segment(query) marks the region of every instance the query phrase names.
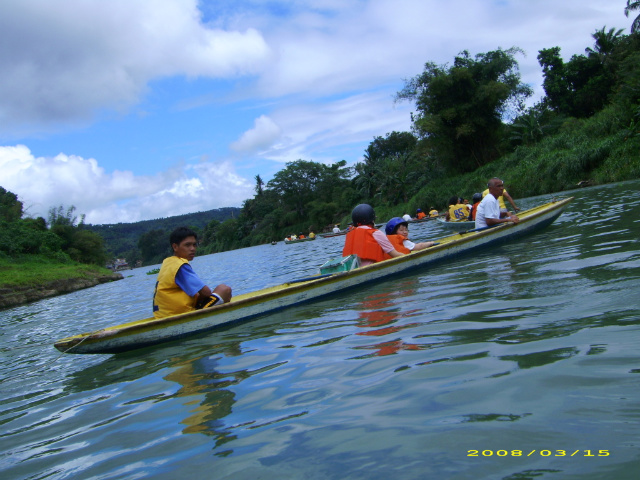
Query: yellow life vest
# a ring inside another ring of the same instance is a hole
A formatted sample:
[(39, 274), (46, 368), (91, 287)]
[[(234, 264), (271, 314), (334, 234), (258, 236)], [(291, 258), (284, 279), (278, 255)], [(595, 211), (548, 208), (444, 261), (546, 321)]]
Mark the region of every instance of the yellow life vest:
[(470, 211), (469, 206), (465, 204), (458, 204), (454, 205), (449, 205), (449, 221), (453, 222), (464, 221), (468, 220), (468, 218)]
[(195, 310), (196, 298), (188, 295), (176, 284), (175, 279), (179, 269), (185, 264), (189, 263), (186, 259), (175, 256), (171, 256), (163, 261), (157, 280), (153, 301), (153, 313), (155, 318), (162, 318), (173, 315), (180, 314)]

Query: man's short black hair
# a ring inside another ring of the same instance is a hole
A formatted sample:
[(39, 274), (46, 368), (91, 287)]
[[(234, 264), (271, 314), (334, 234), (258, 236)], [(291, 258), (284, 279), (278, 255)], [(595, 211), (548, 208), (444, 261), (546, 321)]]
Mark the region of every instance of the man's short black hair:
[(176, 229), (171, 233), (169, 241), (170, 241), (170, 245), (177, 244), (179, 245), (184, 239), (190, 236), (194, 236), (197, 242), (197, 235), (194, 231), (187, 227), (183, 226)]

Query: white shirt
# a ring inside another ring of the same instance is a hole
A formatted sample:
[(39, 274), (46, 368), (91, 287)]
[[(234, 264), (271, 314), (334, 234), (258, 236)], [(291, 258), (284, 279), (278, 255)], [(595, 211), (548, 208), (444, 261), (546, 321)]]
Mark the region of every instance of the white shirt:
[(403, 219), (403, 220), (407, 221), (411, 221), (412, 219), (412, 217), (410, 215), (406, 214), (402, 217)]
[(407, 239), (408, 240), (403, 240), (403, 246), (411, 251), (415, 248), (416, 244)]
[(339, 227), (335, 226), (333, 229), (333, 233), (340, 233), (340, 231)]
[(498, 219), (500, 218), (500, 206), (498, 200), (489, 192), (483, 199), (477, 207), (475, 226), (477, 228), (482, 228), (488, 226), (486, 220), (487, 218)]

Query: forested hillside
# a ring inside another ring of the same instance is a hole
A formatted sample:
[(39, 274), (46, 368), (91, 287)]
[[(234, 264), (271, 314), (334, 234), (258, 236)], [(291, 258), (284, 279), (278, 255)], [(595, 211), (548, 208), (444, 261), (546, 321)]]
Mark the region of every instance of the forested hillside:
[(256, 195), (244, 203), (241, 215), (221, 224), (209, 224), (205, 230), (202, 252), (207, 253), (254, 245), (280, 239), (291, 233), (321, 231), (335, 222), (345, 227), (355, 204), (366, 202), (375, 207), (379, 222), (433, 206), (442, 211), (451, 196), (470, 197), (486, 188), (487, 179), (496, 176), (503, 178), (512, 196), (524, 197), (574, 188), (578, 185), (608, 183), (640, 177), (640, 33), (625, 35), (620, 31), (603, 27), (592, 34), (594, 45), (585, 47), (585, 54), (573, 56), (567, 61), (562, 58), (560, 48), (552, 46), (540, 51), (537, 57), (543, 72), (545, 97), (531, 108), (524, 107), (532, 89), (521, 81), (517, 60), (522, 53), (517, 47), (472, 55), (464, 50), (450, 64), (438, 65), (427, 61), (423, 71), (407, 81), (395, 100), (414, 102), (411, 132), (391, 132), (375, 138), (366, 149), (363, 161), (350, 168), (344, 160), (329, 166), (303, 160), (289, 163), (266, 184), (256, 177)]
[(96, 233), (103, 239), (105, 249), (111, 257), (125, 258), (131, 266), (139, 260), (147, 264), (159, 262), (169, 250), (168, 238), (171, 231), (180, 226), (188, 226), (200, 234), (210, 222), (223, 222), (238, 216), (242, 209), (235, 207), (230, 207), (163, 218), (129, 223), (97, 225), (85, 224), (84, 228)]

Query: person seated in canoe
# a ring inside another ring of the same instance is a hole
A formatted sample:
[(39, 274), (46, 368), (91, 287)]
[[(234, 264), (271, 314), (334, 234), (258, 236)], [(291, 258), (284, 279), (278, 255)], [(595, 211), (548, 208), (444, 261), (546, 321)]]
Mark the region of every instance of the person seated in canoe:
[(316, 237), (315, 233), (312, 231), (310, 231), (308, 237), (308, 238), (312, 239)]
[(470, 221), (475, 221), (477, 208), (483, 197), (481, 193), (475, 193), (472, 197), (472, 205), (468, 219)]
[(409, 222), (407, 221), (411, 221), (414, 219), (407, 213), (405, 213), (402, 218), (406, 221)]
[(333, 229), (333, 233), (340, 233), (341, 230), (340, 229), (338, 225), (334, 225)]
[(360, 258), (360, 265), (364, 266), (387, 259), (404, 255), (396, 250), (383, 232), (375, 228), (375, 211), (369, 204), (360, 204), (353, 209), (352, 213), (352, 217), (354, 228), (347, 233), (342, 255), (347, 256), (355, 254)]
[[(504, 189), (501, 196), (498, 199), (500, 206), (501, 212), (505, 213), (508, 212), (505, 201), (505, 198), (510, 202), (514, 209), (514, 212), (518, 212), (520, 209), (516, 206), (514, 201), (508, 193), (506, 189)], [(483, 198), (490, 192), (488, 187), (482, 194)], [(496, 178), (498, 177), (494, 177), (494, 180), (500, 180)]]
[(299, 233), (297, 238), (301, 240), (306, 238), (306, 236), (301, 232)]
[(426, 242), (414, 243), (409, 240), (409, 234), (408, 223), (399, 217), (394, 217), (388, 221), (385, 227), (385, 232), (389, 240), (396, 250), (401, 253), (407, 254), (413, 251), (418, 251), (433, 246), (435, 242)]
[(430, 217), (438, 217), (439, 215), (439, 214), (438, 210), (433, 207), (430, 207), (429, 214)]
[(516, 215), (508, 212), (502, 212), (500, 206), (498, 199), (502, 194), (504, 187), (503, 181), (498, 178), (493, 178), (488, 182), (489, 192), (482, 200), (477, 207), (475, 222), (475, 227), (480, 228), (489, 227), (501, 223), (505, 223), (509, 222), (518, 223), (519, 219)]
[(467, 221), (470, 211), (469, 205), (463, 203), (462, 199), (456, 196), (449, 198), (449, 207), (444, 218), (448, 221), (452, 222)]
[(419, 207), (416, 212), (416, 218), (417, 220), (421, 220), (425, 218), (426, 216), (426, 215)]
[(195, 257), (197, 246), (197, 233), (186, 227), (180, 227), (172, 232), (169, 239), (174, 255), (164, 260), (158, 274), (153, 300), (153, 313), (155, 318), (161, 318), (173, 315), (185, 313), (201, 308), (222, 304), (231, 301), (232, 291), (230, 287), (224, 284), (217, 285), (213, 290), (202, 281), (194, 272), (189, 262)]

